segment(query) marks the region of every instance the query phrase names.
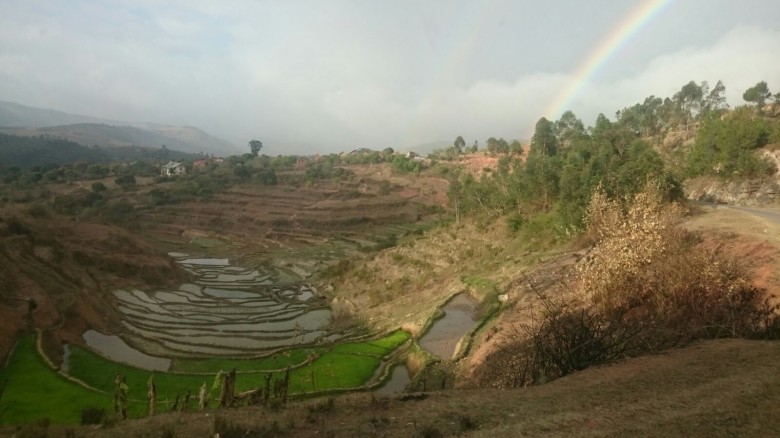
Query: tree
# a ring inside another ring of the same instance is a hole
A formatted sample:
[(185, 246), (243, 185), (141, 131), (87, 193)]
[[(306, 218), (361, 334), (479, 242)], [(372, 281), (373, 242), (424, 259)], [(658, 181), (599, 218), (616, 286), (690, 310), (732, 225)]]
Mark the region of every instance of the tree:
[(709, 85), (704, 81), (700, 86), (693, 81), (691, 81), (682, 87), (680, 91), (672, 97), (677, 104), (684, 122), (686, 134), (688, 133), (692, 121), (696, 119), (701, 112), (703, 105), (703, 100), (705, 95), (709, 94)]
[(462, 136), (458, 136), (455, 140), (453, 144), (454, 147), (457, 154), (461, 154), (464, 152), (464, 148), (466, 143)]
[(765, 81), (761, 81), (754, 86), (745, 91), (743, 95), (743, 99), (748, 102), (755, 103), (759, 112), (761, 112), (767, 99), (771, 97), (771, 92), (769, 91), (767, 83)]
[(252, 139), (254, 140), (249, 141), (250, 150), (252, 155), (256, 157), (259, 153), (263, 146), (262, 142), (256, 139)]
[(505, 153), (503, 154), (509, 153), (510, 149), (509, 143), (503, 138), (497, 139), (491, 136), (487, 141), (487, 149), (491, 154), (498, 153)]
[(252, 173), (251, 172), (249, 168), (243, 165), (237, 165), (233, 170), (234, 175), (242, 179), (246, 179), (250, 177)]
[(557, 149), (557, 140), (555, 136), (555, 124), (543, 117), (536, 123), (535, 132), (531, 140), (531, 152), (541, 153), (550, 156), (556, 155)]
[(92, 183), (91, 188), (94, 193), (98, 193), (106, 190), (106, 186), (101, 182), (96, 182)]
[(752, 177), (770, 175), (773, 170), (771, 165), (763, 159), (755, 155), (752, 151), (767, 144), (771, 137), (771, 128), (767, 120), (756, 116), (755, 112), (747, 107), (741, 107), (723, 117), (709, 117), (705, 119), (697, 133), (696, 140), (687, 160), (687, 165), (690, 175), (695, 176), (703, 174), (716, 174), (728, 177), (736, 175)]
[(577, 118), (573, 112), (569, 110), (562, 115), (559, 121), (555, 123), (554, 129), (559, 140), (559, 144), (563, 149), (571, 147), (573, 141), (575, 141), (585, 135), (585, 130), (584, 125), (581, 120)]
[(716, 85), (709, 94), (706, 98), (705, 103), (705, 112), (716, 112), (729, 106), (726, 102), (726, 98), (724, 95), (725, 91), (725, 87), (721, 80), (718, 80)]
[(128, 190), (136, 185), (136, 181), (135, 176), (128, 174), (117, 177), (115, 180), (115, 183), (125, 190)]
[(514, 140), (510, 143), (509, 148), (511, 153), (514, 153), (519, 155), (522, 154), (522, 145), (519, 141), (515, 140)]
[(497, 152), (498, 150), (498, 141), (495, 137), (491, 137), (487, 139), (486, 144), (486, 148), (488, 152), (492, 154)]

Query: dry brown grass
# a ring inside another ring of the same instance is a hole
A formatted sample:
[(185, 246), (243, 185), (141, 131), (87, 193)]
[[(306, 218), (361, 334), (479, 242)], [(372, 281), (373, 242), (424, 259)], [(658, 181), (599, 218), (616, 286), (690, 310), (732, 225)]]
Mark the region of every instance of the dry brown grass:
[[(704, 245), (700, 236), (681, 227), (682, 211), (681, 207), (665, 203), (654, 187), (650, 187), (626, 203), (609, 200), (600, 192), (594, 196), (589, 209), (588, 232), (593, 248), (577, 267), (574, 278), (546, 288), (535, 286), (530, 280), (527, 287), (532, 295), (530, 318), (517, 320), (511, 333), (514, 337), (485, 358), (485, 364), (476, 367), (474, 376), (481, 386), (513, 387), (548, 381), (594, 365), (659, 351), (697, 339), (726, 337), (777, 338), (780, 334), (780, 319), (765, 290), (753, 285), (750, 268), (741, 260), (722, 251), (720, 247)], [(498, 374), (490, 369), (497, 366), (504, 371)]]
[(701, 238), (680, 226), (682, 219), (682, 210), (678, 205), (665, 203), (657, 189), (649, 184), (644, 192), (637, 194), (625, 210), (616, 202), (607, 200), (603, 193), (597, 192), (591, 202), (588, 215), (589, 233), (598, 237), (591, 258), (579, 268), (579, 293), (586, 306), (605, 316), (619, 315), (624, 319), (668, 333), (670, 339), (677, 337), (682, 341), (704, 337), (734, 336), (739, 337), (774, 336), (774, 308), (766, 304), (766, 292), (753, 286), (750, 273), (745, 264), (715, 248), (705, 248), (700, 245)]

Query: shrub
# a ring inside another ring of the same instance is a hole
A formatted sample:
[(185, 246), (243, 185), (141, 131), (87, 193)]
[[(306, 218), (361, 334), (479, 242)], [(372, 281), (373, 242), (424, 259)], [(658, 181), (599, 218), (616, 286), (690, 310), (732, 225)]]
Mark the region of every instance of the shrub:
[(519, 367), (513, 380), (513, 386), (544, 382), (588, 367), (685, 343), (695, 339), (725, 337), (776, 338), (780, 335), (780, 319), (777, 314), (778, 307), (770, 305), (765, 291), (752, 285), (747, 268), (738, 260), (715, 250), (704, 249), (698, 236), (679, 227), (681, 208), (664, 202), (658, 188), (650, 185), (624, 206), (620, 202), (608, 200), (601, 190), (595, 192), (588, 209), (588, 235), (596, 244), (587, 261), (579, 267), (574, 296), (555, 301), (539, 293), (542, 306), (537, 322), (525, 328), (525, 340), (516, 344)]
[(21, 221), (17, 217), (12, 217), (7, 220), (7, 227), (8, 231), (12, 234), (21, 235), (32, 235), (32, 231)]
[(116, 184), (125, 190), (128, 190), (136, 186), (136, 178), (132, 175), (123, 175), (116, 178), (115, 181)]
[(679, 227), (682, 216), (680, 207), (663, 202), (660, 192), (655, 186), (649, 186), (645, 191), (636, 195), (625, 211), (615, 201), (607, 201), (600, 191), (594, 195), (588, 211), (589, 233), (595, 237), (596, 245), (591, 260), (580, 267), (580, 295), (603, 315), (631, 313), (634, 320), (645, 319), (674, 332), (683, 339), (728, 336), (761, 336), (773, 311), (765, 301), (765, 292), (752, 285), (747, 268), (739, 261), (714, 250), (700, 248), (698, 236)]
[(657, 261), (676, 242), (680, 242), (682, 230), (677, 226), (682, 217), (682, 210), (675, 204), (665, 203), (656, 185), (648, 184), (647, 188), (635, 196), (626, 209), (616, 200), (610, 200), (600, 188), (594, 193), (587, 211), (588, 237), (597, 244), (590, 261), (580, 266), (581, 291), (592, 302), (603, 305), (605, 309), (618, 307), (635, 299), (631, 294), (636, 292), (631, 289), (625, 289), (625, 283), (636, 276), (649, 265)]
[(32, 217), (37, 218), (44, 218), (49, 216), (49, 213), (45, 206), (40, 204), (36, 204), (31, 206), (28, 210), (28, 214)]
[(94, 425), (101, 424), (106, 415), (105, 409), (92, 407), (88, 407), (81, 410), (81, 425)]
[(507, 216), (506, 220), (508, 228), (512, 232), (517, 232), (522, 226), (524, 221), (522, 216), (519, 212), (515, 212)]

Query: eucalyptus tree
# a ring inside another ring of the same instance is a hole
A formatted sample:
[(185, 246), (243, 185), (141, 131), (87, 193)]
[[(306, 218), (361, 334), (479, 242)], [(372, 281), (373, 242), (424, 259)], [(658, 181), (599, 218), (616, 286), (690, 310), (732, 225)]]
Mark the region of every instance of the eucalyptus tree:
[(536, 122), (534, 135), (531, 140), (531, 153), (538, 153), (550, 156), (556, 155), (558, 146), (558, 142), (555, 133), (555, 124), (544, 117), (542, 117)]

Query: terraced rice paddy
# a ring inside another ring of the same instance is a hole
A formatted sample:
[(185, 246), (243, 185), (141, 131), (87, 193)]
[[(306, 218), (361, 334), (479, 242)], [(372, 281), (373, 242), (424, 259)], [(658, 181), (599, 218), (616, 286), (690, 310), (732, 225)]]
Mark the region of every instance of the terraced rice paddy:
[(314, 291), (302, 283), (280, 283), (278, 277), (288, 275), (270, 267), (247, 268), (231, 266), (228, 259), (197, 258), (175, 253), (171, 254), (195, 279), (194, 283), (181, 285), (178, 289), (147, 292), (136, 290), (116, 290), (115, 295), (129, 342), (152, 355), (167, 357), (198, 356), (242, 356), (257, 355), (259, 351), (301, 345), (324, 344), (340, 339), (341, 335), (327, 331), (332, 316), (326, 302), (315, 295)]
[[(372, 379), (386, 362), (388, 355), (409, 339), (409, 334), (400, 330), (376, 339), (343, 344), (333, 347), (305, 347), (289, 349), (281, 353), (261, 358), (247, 359), (214, 358), (210, 359), (177, 359), (173, 361), (172, 372), (154, 372), (114, 361), (78, 346), (71, 346), (67, 365), (58, 370), (49, 367), (36, 350), (34, 336), (22, 337), (5, 367), (0, 368), (0, 381), (5, 384), (0, 411), (0, 425), (32, 423), (46, 419), (58, 424), (78, 424), (82, 410), (87, 408), (111, 410), (115, 376), (118, 372), (124, 376), (129, 387), (129, 415), (133, 418), (144, 417), (147, 412), (147, 383), (151, 375), (158, 389), (158, 407), (160, 412), (171, 410), (175, 399), (188, 393), (196, 394), (203, 383), (207, 385), (210, 408), (214, 409), (219, 392), (212, 384), (221, 370), (237, 369), (239, 373), (236, 383), (236, 392), (263, 387), (268, 376), (278, 380), (284, 376), (286, 368), (291, 366), (289, 394), (301, 396), (332, 391), (358, 390), (380, 383)], [(190, 400), (188, 409), (196, 409), (194, 400)]]

